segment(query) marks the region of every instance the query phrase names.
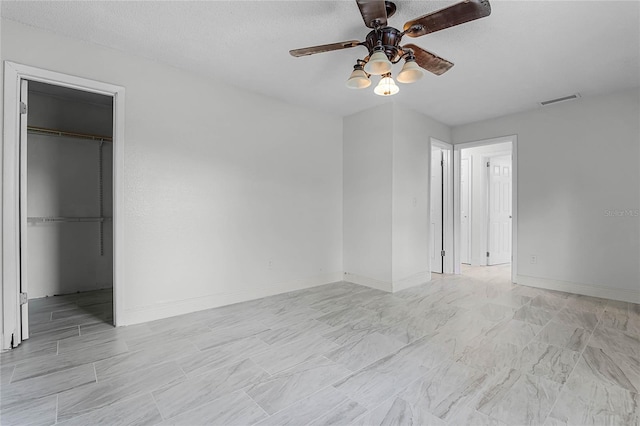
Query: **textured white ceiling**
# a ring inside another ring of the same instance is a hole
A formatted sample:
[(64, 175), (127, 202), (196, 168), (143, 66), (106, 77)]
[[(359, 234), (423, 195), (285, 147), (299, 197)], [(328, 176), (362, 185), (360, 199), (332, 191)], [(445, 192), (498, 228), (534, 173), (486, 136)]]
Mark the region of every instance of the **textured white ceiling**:
[[(3, 17), (183, 68), (296, 104), (341, 115), (347, 115), (387, 101), (373, 94), (373, 87), (359, 91), (347, 89), (344, 84), (356, 59), (367, 55), (363, 47), (293, 59), (288, 53), (289, 49), (354, 39), (363, 40), (369, 30), (364, 26), (355, 1), (339, 1), (279, 1), (137, 2), (57, 2), (3, 1), (0, 9)], [(636, 1), (492, 1), (492, 16), (415, 39), (405, 37), (404, 42), (413, 42), (455, 63), (454, 67), (442, 76), (429, 74), (413, 85), (402, 85), (393, 100), (450, 125), (457, 125), (538, 107), (537, 102), (576, 93), (588, 96), (640, 86), (640, 3)], [(397, 0), (398, 10), (388, 24), (400, 29), (405, 21), (457, 2)]]

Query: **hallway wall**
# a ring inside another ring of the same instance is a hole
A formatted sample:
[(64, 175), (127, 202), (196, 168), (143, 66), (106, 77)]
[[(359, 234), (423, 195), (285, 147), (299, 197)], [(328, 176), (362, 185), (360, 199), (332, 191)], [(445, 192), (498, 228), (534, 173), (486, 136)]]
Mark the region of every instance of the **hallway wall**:
[[(640, 156), (640, 91), (636, 89), (595, 97), (585, 97), (574, 101), (538, 108), (531, 111), (456, 127), (452, 131), (454, 143), (460, 143), (516, 134), (518, 138), (518, 283), (557, 289), (616, 299), (640, 302), (640, 216), (640, 170), (638, 163)], [(537, 256), (537, 264), (529, 263), (532, 255)]]

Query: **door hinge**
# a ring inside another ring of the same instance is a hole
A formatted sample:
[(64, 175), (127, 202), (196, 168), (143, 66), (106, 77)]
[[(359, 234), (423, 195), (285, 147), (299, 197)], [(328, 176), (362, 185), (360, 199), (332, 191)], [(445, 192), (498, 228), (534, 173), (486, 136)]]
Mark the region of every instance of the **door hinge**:
[(444, 163), (444, 162), (442, 159), (440, 163), (441, 167), (443, 167)]
[(441, 257), (445, 257), (445, 250), (441, 250)]
[(21, 101), (20, 104), (20, 114), (26, 114), (27, 112), (27, 107), (26, 103), (25, 103)]
[(487, 250), (486, 255), (486, 257), (490, 257), (490, 254)]
[(487, 162), (486, 165), (486, 167), (490, 167), (490, 162)]
[(20, 293), (20, 305), (22, 305), (27, 304), (28, 300), (27, 293)]

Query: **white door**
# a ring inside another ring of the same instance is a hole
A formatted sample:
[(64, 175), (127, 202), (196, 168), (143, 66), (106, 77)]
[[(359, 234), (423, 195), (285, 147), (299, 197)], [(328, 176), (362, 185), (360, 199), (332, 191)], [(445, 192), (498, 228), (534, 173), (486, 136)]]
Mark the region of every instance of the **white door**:
[(461, 199), (460, 203), (461, 209), (460, 213), (461, 229), (461, 247), (460, 249), (461, 263), (467, 264), (471, 264), (471, 247), (470, 218), (471, 202), (470, 204), (471, 191), (470, 166), (471, 162), (470, 158), (461, 158), (460, 181), (460, 195)]
[(27, 132), (28, 110), (28, 80), (21, 80), (21, 103), (27, 106), (20, 115), (20, 142), (19, 146), (20, 152), (20, 165), (19, 169), (20, 183), (19, 181), (20, 191), (19, 211), (20, 219), (20, 287), (21, 299), (20, 311), (21, 319), (21, 340), (29, 339), (28, 307), (27, 272)]
[(489, 192), (488, 249), (487, 264), (490, 265), (502, 264), (511, 262), (511, 244), (512, 226), (511, 222), (512, 214), (512, 203), (511, 198), (512, 190), (511, 155), (492, 157), (489, 162), (488, 172), (489, 174)]
[(432, 146), (431, 175), (431, 183), (430, 187), (431, 191), (430, 204), (430, 242), (431, 272), (443, 273), (443, 259), (441, 255), (443, 248), (443, 150)]

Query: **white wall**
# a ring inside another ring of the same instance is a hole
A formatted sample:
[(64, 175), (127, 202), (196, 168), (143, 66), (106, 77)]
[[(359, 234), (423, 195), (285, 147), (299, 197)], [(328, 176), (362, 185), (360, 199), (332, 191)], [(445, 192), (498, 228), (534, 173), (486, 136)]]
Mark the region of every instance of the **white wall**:
[(5, 20), (2, 24), (2, 59), (123, 86), (126, 90), (124, 197), (124, 281), (119, 285), (124, 295), (124, 325), (340, 280), (342, 273), (342, 119), (293, 106), (171, 67)]
[[(0, 236), (2, 243), (0, 246), (0, 271), (4, 270), (3, 260), (4, 240), (5, 235), (2, 228), (2, 209), (0, 209)], [(2, 331), (0, 337), (0, 342), (5, 342), (4, 333), (5, 326), (4, 325), (4, 300), (0, 303), (0, 322), (2, 325)], [(4, 68), (4, 64), (0, 63), (0, 98), (4, 101)], [(5, 102), (0, 102), (0, 126), (0, 134), (3, 139), (4, 137), (4, 103)], [(0, 170), (3, 170), (3, 160), (4, 150), (0, 148)], [(0, 38), (3, 33), (3, 21), (0, 17)], [(4, 197), (2, 185), (0, 185), (0, 200), (4, 200)], [(2, 40), (0, 39), (0, 59), (3, 58)], [(4, 174), (0, 172), (0, 176), (4, 179)], [(2, 293), (3, 300), (4, 296), (3, 289), (0, 289)], [(1, 346), (4, 343), (0, 343)]]
[(395, 291), (426, 282), (430, 279), (428, 244), (429, 238), (428, 231), (430, 138), (434, 137), (446, 141), (450, 140), (450, 131), (448, 127), (430, 118), (394, 103), (388, 103), (344, 118), (344, 264), (346, 280), (388, 291)]
[(474, 147), (461, 150), (461, 159), (470, 159), (471, 175), (470, 184), (471, 198), (471, 219), (470, 223), (471, 233), (471, 266), (487, 265), (487, 237), (488, 233), (487, 228), (487, 188), (486, 157), (498, 155), (511, 155), (511, 143), (498, 143), (491, 145)]
[(395, 103), (394, 110), (393, 169), (393, 291), (423, 283), (431, 279), (429, 246), (430, 236), (429, 216), (430, 200), (430, 193), (431, 137), (446, 142), (451, 140), (449, 127), (431, 118)]
[[(640, 208), (640, 175), (639, 171), (640, 129), (640, 94), (637, 89), (598, 97), (587, 98), (536, 109), (532, 111), (457, 127), (452, 132), (455, 144), (513, 134), (518, 135), (518, 283), (559, 288), (580, 293), (640, 302), (640, 218), (636, 215), (611, 216), (606, 212), (635, 211)], [(530, 264), (530, 255), (537, 255), (537, 264)]]
[(343, 167), (344, 191), (344, 268), (346, 280), (390, 291), (392, 279), (392, 188), (393, 140), (393, 103), (387, 103), (347, 117), (343, 118), (344, 163)]
[[(100, 253), (100, 226), (99, 222), (63, 223), (30, 223), (27, 228), (28, 258), (27, 264), (28, 292), (30, 298), (35, 298), (111, 287), (113, 278), (112, 235), (112, 222), (105, 222), (103, 233), (103, 254)], [(78, 139), (28, 134), (27, 185), (27, 217), (100, 217), (99, 178), (99, 156), (100, 146), (98, 142)], [(112, 108), (108, 106), (68, 99), (30, 91), (28, 122), (30, 126), (42, 127), (109, 136), (112, 134)], [(103, 191), (103, 215), (110, 218), (112, 214), (111, 170), (112, 166), (112, 144), (106, 142), (102, 148), (102, 167), (104, 180)]]

